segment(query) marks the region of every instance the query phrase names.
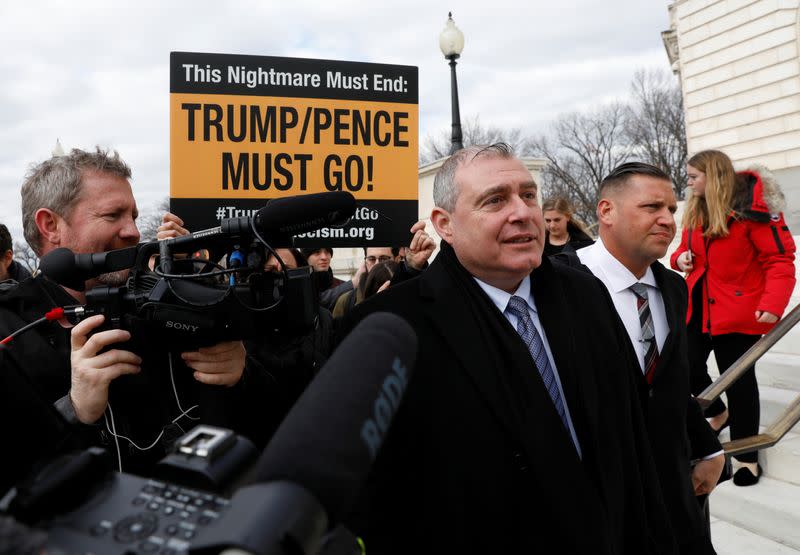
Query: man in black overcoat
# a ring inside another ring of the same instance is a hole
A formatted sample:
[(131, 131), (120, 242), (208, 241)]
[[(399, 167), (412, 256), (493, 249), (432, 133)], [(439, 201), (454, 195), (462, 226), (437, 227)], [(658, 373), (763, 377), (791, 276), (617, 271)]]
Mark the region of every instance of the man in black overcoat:
[[(419, 349), (414, 373), (405, 397), (348, 525), (365, 539), (367, 553), (449, 553), (646, 554), (675, 552), (675, 543), (661, 495), (634, 380), (636, 363), (603, 284), (585, 272), (542, 259), (544, 227), (535, 184), (528, 170), (503, 144), (460, 150), (445, 162), (436, 178), (431, 222), (443, 240), (441, 253), (420, 277), (388, 289), (356, 309), (354, 321), (374, 311), (390, 311), (407, 318), (419, 336)], [(537, 350), (518, 331), (525, 314), (510, 318), (501, 305), (511, 303), (512, 294), (525, 301), (527, 315), (542, 339)]]
[[(681, 553), (685, 555), (715, 554), (696, 496), (709, 494), (715, 486), (724, 465), (724, 454), (716, 435), (706, 421), (697, 402), (690, 394), (685, 316), (687, 305), (687, 286), (680, 275), (665, 268), (658, 260), (664, 256), (676, 230), (673, 213), (677, 205), (670, 178), (662, 171), (652, 165), (637, 162), (624, 164), (613, 170), (601, 183), (597, 213), (600, 238), (595, 244), (580, 250), (577, 255), (586, 267), (606, 285), (629, 336), (641, 368), (635, 379), (647, 393), (646, 411), (648, 431), (664, 497)], [(646, 312), (653, 326), (652, 373), (647, 371), (649, 346), (633, 287), (637, 283), (644, 287), (648, 300)]]

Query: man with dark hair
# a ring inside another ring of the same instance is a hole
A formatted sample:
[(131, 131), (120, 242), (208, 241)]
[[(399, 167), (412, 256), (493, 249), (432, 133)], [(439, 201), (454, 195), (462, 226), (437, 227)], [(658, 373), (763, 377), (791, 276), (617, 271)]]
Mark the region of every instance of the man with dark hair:
[(330, 287), (335, 287), (345, 282), (333, 276), (331, 265), (331, 261), (333, 257), (333, 249), (329, 247), (323, 247), (319, 248), (307, 248), (301, 249), (301, 252), (315, 272), (330, 273)]
[(364, 538), (368, 553), (471, 553), (674, 554), (674, 540), (663, 504), (633, 378), (637, 367), (631, 349), (619, 348), (627, 340), (605, 288), (588, 273), (543, 259), (544, 223), (532, 175), (506, 144), (461, 149), (445, 161), (435, 179), (431, 222), (443, 241), (439, 255), (420, 277), (395, 286), (358, 306), (349, 324), (375, 311), (389, 311), (406, 318), (418, 334), (419, 346), (413, 375), (349, 525)]
[(8, 229), (4, 224), (0, 224), (0, 282), (11, 280), (19, 282), (30, 276), (30, 272), (14, 260), (13, 245), (12, 238)]
[(329, 247), (320, 248), (305, 248), (301, 250), (316, 274), (316, 282), (320, 292), (320, 305), (332, 312), (338, 298), (357, 287), (360, 277), (366, 270), (363, 263), (351, 280), (344, 281), (334, 277), (331, 265), (333, 254), (333, 249)]
[(675, 234), (674, 212), (677, 205), (670, 178), (658, 168), (645, 163), (626, 163), (616, 168), (601, 183), (598, 207), (599, 239), (595, 244), (576, 252), (580, 260), (608, 289), (638, 359), (639, 367), (636, 378), (641, 388), (647, 391), (646, 402), (647, 425), (662, 491), (681, 554), (715, 554), (696, 496), (707, 495), (714, 489), (724, 465), (724, 456), (720, 444), (689, 389), (686, 327), (684, 323), (687, 299), (685, 280), (658, 262), (665, 254)]
[[(40, 392), (70, 422), (85, 431), (89, 441), (99, 443), (116, 452), (119, 464), (129, 471), (147, 473), (184, 431), (201, 422), (229, 427), (263, 444), (266, 440), (260, 435), (267, 418), (263, 412), (269, 403), (263, 399), (269, 389), (268, 379), (259, 365), (247, 357), (242, 341), (230, 341), (188, 352), (151, 351), (135, 354), (117, 345), (131, 339), (131, 333), (122, 329), (98, 330), (105, 318), (98, 314), (79, 323), (70, 331), (50, 322), (16, 338), (7, 352), (7, 362), (27, 374)], [(97, 149), (94, 153), (75, 149), (70, 154), (51, 158), (31, 168), (22, 186), (22, 212), (26, 239), (40, 257), (61, 246), (78, 253), (102, 252), (137, 245), (140, 235), (135, 222), (138, 212), (129, 181), (132, 172), (118, 154)], [(85, 303), (85, 293), (56, 285), (42, 276), (26, 280), (0, 297), (0, 338), (43, 316), (52, 308)], [(86, 290), (102, 284), (116, 286), (126, 283), (127, 269), (102, 275), (85, 283)]]

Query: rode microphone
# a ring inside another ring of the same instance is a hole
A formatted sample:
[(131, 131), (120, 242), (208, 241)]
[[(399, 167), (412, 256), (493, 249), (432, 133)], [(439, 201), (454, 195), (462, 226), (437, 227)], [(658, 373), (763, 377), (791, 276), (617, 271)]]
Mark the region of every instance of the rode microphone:
[(294, 235), (318, 229), (325, 226), (345, 224), (354, 213), (356, 208), (355, 198), (348, 192), (324, 192), (271, 200), (253, 216), (253, 222), (256, 228), (263, 234)]
[(416, 334), (405, 320), (390, 313), (374, 313), (363, 320), (345, 339), (287, 415), (256, 464), (250, 478), (251, 485), (239, 489), (233, 497), (225, 523), (225, 538), (220, 536), (193, 548), (231, 546), (230, 538), (236, 538), (235, 546), (259, 554), (307, 554), (319, 552), (325, 534), (342, 520), (357, 497), (403, 397), (416, 356), (417, 346)]
[(403, 396), (416, 355), (417, 345), (416, 335), (408, 323), (398, 316), (388, 313), (375, 313), (364, 319), (345, 339), (298, 401), (278, 429), (256, 466), (255, 481), (264, 482), (285, 479), (304, 486), (318, 497), (333, 522), (338, 522), (369, 470)]
[(99, 253), (76, 254), (68, 248), (61, 247), (50, 252), (41, 258), (39, 266), (41, 273), (58, 284), (77, 291), (84, 291), (86, 281), (105, 273), (131, 268), (135, 264), (139, 247), (137, 246)]
[(251, 217), (239, 217), (223, 219), (218, 227), (197, 231), (184, 236), (159, 242), (162, 268), (169, 268), (171, 257), (176, 247), (188, 248), (195, 245), (206, 244), (211, 240), (230, 237), (253, 236), (253, 227), (272, 246), (290, 246), (290, 236), (328, 226), (345, 224), (355, 212), (356, 206), (355, 199), (350, 192), (324, 192), (270, 200)]

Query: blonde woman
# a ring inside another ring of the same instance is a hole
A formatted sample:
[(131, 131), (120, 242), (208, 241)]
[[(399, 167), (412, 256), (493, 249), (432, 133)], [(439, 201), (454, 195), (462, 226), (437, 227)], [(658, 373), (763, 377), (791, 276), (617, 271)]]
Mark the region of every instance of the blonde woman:
[(593, 244), (594, 242), (581, 222), (574, 217), (574, 211), (570, 201), (562, 197), (557, 197), (543, 202), (542, 209), (545, 222), (546, 237), (543, 256), (551, 256), (567, 250), (575, 251), (586, 246)]
[[(752, 167), (736, 174), (728, 156), (716, 149), (698, 152), (688, 160), (688, 185), (693, 189), (683, 217), (683, 232), (680, 246), (671, 258), (672, 267), (685, 272), (689, 291), (689, 303), (687, 316), (691, 387), (693, 394), (698, 394), (711, 382), (706, 366), (708, 355), (713, 350), (720, 370), (724, 371), (778, 321), (786, 307), (795, 284), (794, 263), (795, 244), (783, 217), (784, 197), (772, 176), (764, 167)], [(758, 434), (760, 412), (758, 386), (753, 365), (727, 392), (729, 408), (718, 399), (705, 411), (710, 423), (717, 432), (729, 424), (732, 440)], [(758, 483), (761, 473), (757, 451), (736, 456), (741, 465), (734, 475), (733, 482), (741, 487)]]

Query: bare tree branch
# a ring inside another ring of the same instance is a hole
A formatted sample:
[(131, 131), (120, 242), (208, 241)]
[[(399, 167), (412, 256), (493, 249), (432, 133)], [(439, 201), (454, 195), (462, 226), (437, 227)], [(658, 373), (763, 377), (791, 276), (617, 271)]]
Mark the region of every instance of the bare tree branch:
[(13, 254), (16, 261), (32, 273), (38, 267), (39, 259), (38, 257), (31, 247), (25, 241), (15, 240), (13, 244)]
[(600, 182), (613, 168), (629, 159), (632, 153), (631, 147), (624, 139), (625, 105), (613, 102), (588, 113), (574, 113), (560, 116), (552, 127), (550, 137), (540, 137), (530, 141), (529, 148), (533, 154), (547, 159), (549, 163), (543, 173), (543, 193), (544, 197), (563, 196), (572, 200), (577, 216), (587, 223), (594, 223), (596, 219), (595, 211)]
[[(468, 119), (463, 127), (465, 146), (503, 141), (513, 146), (519, 155), (536, 156), (546, 159), (548, 164), (543, 171), (543, 193), (545, 197), (564, 196), (572, 201), (579, 217), (589, 224), (596, 222), (595, 210), (600, 182), (618, 165), (630, 160), (640, 160), (658, 166), (670, 176), (677, 198), (683, 198), (686, 184), (686, 164), (687, 152), (682, 96), (680, 88), (671, 75), (665, 72), (638, 70), (631, 83), (630, 96), (627, 101), (608, 104), (589, 112), (565, 114), (558, 117), (545, 135), (528, 139), (518, 128), (506, 130), (492, 126), (484, 127), (477, 116)], [(425, 164), (450, 155), (450, 129), (435, 136), (428, 136), (420, 147), (420, 163)]]
[(687, 147), (682, 92), (674, 77), (666, 72), (637, 70), (631, 85), (631, 103), (628, 110), (626, 128), (629, 141), (634, 149), (636, 157), (659, 167), (670, 175), (676, 195), (680, 200), (684, 197), (687, 179), (685, 166), (687, 158)]
[[(484, 127), (481, 123), (479, 116), (474, 116), (465, 120), (462, 126), (463, 141), (464, 147), (480, 144), (491, 144), (499, 142), (504, 142), (510, 145), (520, 157), (525, 154), (526, 140), (519, 128), (503, 129), (493, 126)], [(449, 157), (451, 144), (450, 129), (441, 131), (438, 135), (428, 135), (423, 141), (420, 148), (420, 165), (427, 164), (439, 159)]]

